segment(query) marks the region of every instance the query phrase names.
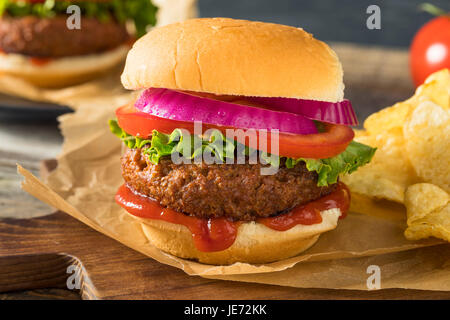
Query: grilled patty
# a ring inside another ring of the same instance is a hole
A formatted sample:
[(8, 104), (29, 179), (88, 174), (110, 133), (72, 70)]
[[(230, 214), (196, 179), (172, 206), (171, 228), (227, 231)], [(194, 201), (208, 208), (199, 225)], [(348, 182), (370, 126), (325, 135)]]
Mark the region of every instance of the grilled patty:
[(175, 164), (168, 158), (162, 159), (157, 166), (151, 163), (141, 149), (128, 149), (121, 158), (122, 174), (128, 186), (138, 193), (148, 196), (158, 201), (161, 205), (189, 215), (201, 218), (228, 217), (237, 220), (254, 220), (259, 217), (266, 217), (278, 214), (294, 207), (317, 199), (334, 191), (336, 186), (317, 187), (317, 174), (306, 169), (304, 163), (300, 163), (291, 169), (281, 166), (275, 175), (260, 175), (261, 164)]
[(66, 25), (67, 16), (59, 16), (52, 18), (41, 18), (33, 16), (28, 16), (15, 18), (6, 16), (0, 17), (0, 48), (3, 52), (20, 54), (34, 57), (57, 58), (99, 53), (112, 49), (126, 42), (130, 38), (125, 26), (113, 21), (104, 23), (94, 18), (86, 17), (81, 17), (81, 29), (68, 29)]

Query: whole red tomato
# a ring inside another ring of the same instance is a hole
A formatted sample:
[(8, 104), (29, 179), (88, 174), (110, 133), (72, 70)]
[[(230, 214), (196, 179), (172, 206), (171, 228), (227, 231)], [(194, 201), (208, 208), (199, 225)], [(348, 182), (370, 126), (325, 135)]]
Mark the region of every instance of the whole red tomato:
[(417, 32), (413, 40), (410, 50), (410, 63), (411, 73), (415, 84), (418, 86), (423, 83), (429, 74), (444, 68), (450, 68), (450, 15), (443, 15), (435, 18), (428, 22)]

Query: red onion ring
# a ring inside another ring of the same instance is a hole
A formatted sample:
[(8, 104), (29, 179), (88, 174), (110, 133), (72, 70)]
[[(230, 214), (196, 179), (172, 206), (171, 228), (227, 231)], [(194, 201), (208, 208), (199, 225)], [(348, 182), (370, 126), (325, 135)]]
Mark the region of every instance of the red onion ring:
[(257, 103), (266, 107), (280, 111), (298, 114), (310, 119), (328, 123), (349, 125), (354, 126), (358, 125), (358, 121), (355, 113), (349, 100), (344, 100), (336, 103), (321, 101), (299, 99), (276, 97), (245, 97), (246, 100)]
[(268, 130), (277, 129), (281, 132), (297, 134), (312, 134), (318, 132), (316, 127), (313, 121), (301, 115), (244, 105), (232, 103), (201, 97), (191, 94), (167, 89), (155, 88), (151, 88), (144, 91), (135, 104), (136, 109), (142, 112), (167, 119), (182, 121), (200, 121), (206, 124), (211, 124), (246, 129), (264, 129)]

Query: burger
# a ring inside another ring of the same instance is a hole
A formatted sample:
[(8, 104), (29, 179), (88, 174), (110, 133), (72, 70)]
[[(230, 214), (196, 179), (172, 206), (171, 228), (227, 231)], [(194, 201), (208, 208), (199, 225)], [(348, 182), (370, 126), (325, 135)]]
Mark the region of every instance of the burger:
[(75, 84), (89, 80), (102, 74), (124, 61), (132, 40), (145, 34), (147, 26), (155, 24), (156, 7), (148, 0), (99, 0), (95, 1), (79, 0), (68, 1), (54, 0), (0, 0), (0, 73), (15, 76), (26, 80), (40, 87), (61, 87)]
[(358, 124), (350, 102), (343, 98), (343, 72), (337, 56), (328, 46), (300, 28), (275, 24), (222, 18), (207, 18), (190, 20), (154, 29), (136, 42), (127, 57), (121, 80), (126, 89), (142, 90), (137, 100), (116, 110), (117, 120), (110, 120), (110, 130), (123, 141), (125, 146), (121, 159), (121, 170), (125, 182), (116, 193), (116, 202), (140, 221), (150, 244), (172, 255), (208, 264), (225, 265), (237, 262), (266, 263), (294, 256), (311, 247), (322, 233), (334, 229), (349, 209), (350, 192), (339, 180), (339, 175), (351, 173), (371, 160), (375, 150), (368, 146), (353, 141), (354, 133), (350, 126)]

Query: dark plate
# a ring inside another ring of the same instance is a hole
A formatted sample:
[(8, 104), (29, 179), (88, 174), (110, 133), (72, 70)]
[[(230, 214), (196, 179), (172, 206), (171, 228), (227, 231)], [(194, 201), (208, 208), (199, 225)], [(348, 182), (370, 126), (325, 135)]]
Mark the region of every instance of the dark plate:
[(0, 94), (0, 118), (4, 119), (7, 118), (16, 118), (14, 119), (23, 118), (21, 119), (46, 120), (55, 119), (60, 115), (74, 111), (67, 107), (51, 103), (43, 102), (38, 102), (25, 99), (17, 97)]

